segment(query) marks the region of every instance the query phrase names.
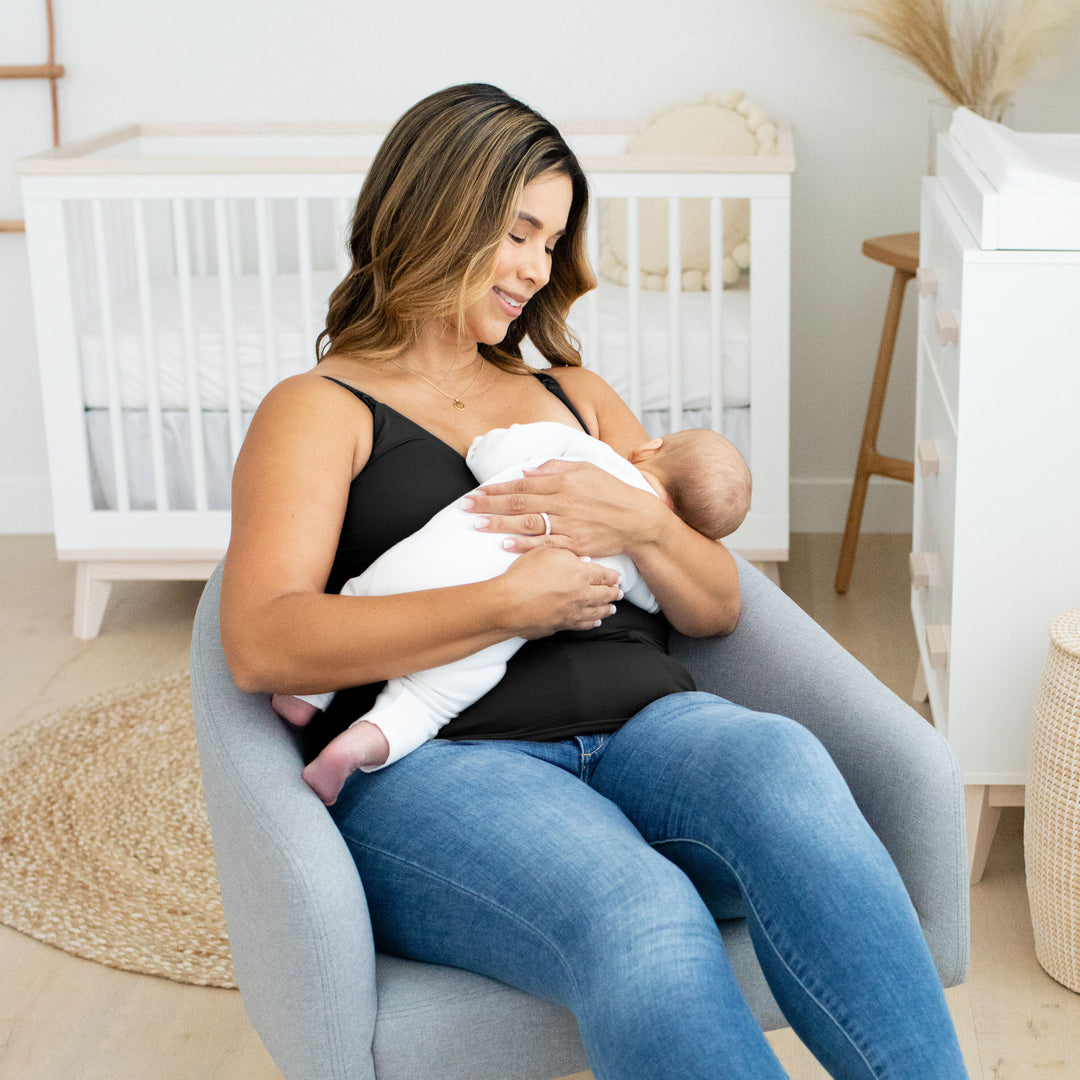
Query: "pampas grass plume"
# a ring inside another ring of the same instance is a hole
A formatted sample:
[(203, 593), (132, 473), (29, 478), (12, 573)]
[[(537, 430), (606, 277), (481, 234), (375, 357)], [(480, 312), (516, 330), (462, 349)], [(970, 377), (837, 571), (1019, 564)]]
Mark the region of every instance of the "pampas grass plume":
[(1053, 52), (1061, 36), (1080, 11), (1080, 0), (834, 0), (834, 5), (860, 21), (863, 35), (888, 47), (924, 73), (950, 102), (996, 121), (1026, 75)]
[(993, 100), (1004, 104), (1014, 93), (1027, 74), (1049, 58), (1055, 50), (1059, 40), (1080, 12), (1080, 0), (1023, 0), (1012, 4), (1002, 23), (1002, 34), (993, 88)]

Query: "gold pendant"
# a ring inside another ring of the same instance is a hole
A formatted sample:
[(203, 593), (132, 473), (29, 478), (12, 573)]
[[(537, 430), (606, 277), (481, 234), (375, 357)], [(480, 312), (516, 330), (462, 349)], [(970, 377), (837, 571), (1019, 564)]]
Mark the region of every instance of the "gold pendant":
[(455, 398), (453, 401), (453, 407), (462, 412), (465, 408), (465, 403), (459, 399)]

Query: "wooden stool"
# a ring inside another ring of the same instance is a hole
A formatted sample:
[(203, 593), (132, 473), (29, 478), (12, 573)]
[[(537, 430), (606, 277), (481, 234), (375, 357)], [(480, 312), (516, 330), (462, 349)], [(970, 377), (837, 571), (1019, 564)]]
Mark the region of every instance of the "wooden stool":
[(919, 249), (919, 232), (878, 237), (864, 241), (861, 251), (865, 256), (894, 267), (894, 271), (878, 355), (865, 421), (835, 582), (835, 590), (839, 593), (847, 592), (855, 556), (869, 479), (873, 474), (913, 482), (914, 472), (913, 462), (880, 454), (876, 447), (878, 434), (906, 285), (917, 273)]

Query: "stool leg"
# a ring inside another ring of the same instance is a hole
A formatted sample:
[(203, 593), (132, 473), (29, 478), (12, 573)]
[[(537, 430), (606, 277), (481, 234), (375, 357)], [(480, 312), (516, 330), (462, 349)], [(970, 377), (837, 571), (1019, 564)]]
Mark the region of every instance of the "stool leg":
[[(870, 394), (835, 583), (836, 593), (847, 593), (859, 536), (869, 477), (876, 474), (897, 475), (895, 459), (885, 459), (875, 450), (906, 286), (914, 276), (911, 272), (896, 268), (893, 276), (875, 371)], [(882, 473), (882, 467), (890, 467), (890, 473)], [(908, 479), (901, 469), (899, 478)]]

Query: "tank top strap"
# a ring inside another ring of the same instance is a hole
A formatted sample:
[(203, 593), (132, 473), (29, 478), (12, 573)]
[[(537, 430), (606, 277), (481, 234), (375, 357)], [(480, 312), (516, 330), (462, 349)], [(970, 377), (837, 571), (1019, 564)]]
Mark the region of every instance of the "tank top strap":
[(323, 375), (322, 377), (342, 387), (360, 399), (373, 410), (377, 402), (366, 393), (346, 383), (331, 376)]
[[(533, 373), (545, 388), (562, 402), (569, 410), (585, 432), (588, 433), (587, 425), (556, 379), (545, 371), (539, 371)], [(325, 375), (322, 377), (341, 386), (363, 401), (373, 412), (379, 402), (364, 392), (331, 376)]]
[(546, 389), (559, 399), (569, 410), (577, 420), (584, 431), (588, 434), (588, 428), (578, 411), (569, 399), (556, 379), (546, 372), (540, 371), (533, 373)]

